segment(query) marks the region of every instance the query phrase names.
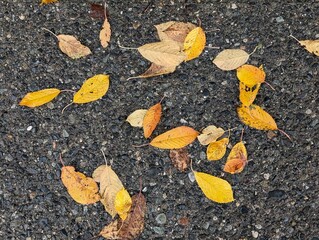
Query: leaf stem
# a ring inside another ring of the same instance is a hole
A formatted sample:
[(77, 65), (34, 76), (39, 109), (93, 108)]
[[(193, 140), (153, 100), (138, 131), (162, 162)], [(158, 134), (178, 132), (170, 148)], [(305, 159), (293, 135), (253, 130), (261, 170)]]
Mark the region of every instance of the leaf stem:
[(132, 76), (134, 77), (130, 77), (125, 80), (128, 80), (140, 78), (139, 76)]
[(59, 40), (58, 36), (50, 30), (46, 28), (42, 27), (42, 29), (52, 34), (53, 35)]
[(63, 89), (65, 90), (61, 90), (61, 92), (70, 92), (75, 93), (76, 91), (68, 89)]
[(101, 151), (103, 155), (105, 162), (106, 165), (108, 165), (108, 163), (104, 152), (102, 148)]
[(73, 101), (67, 105), (62, 109), (61, 113), (63, 114), (65, 109), (74, 103), (73, 102)]
[(282, 133), (284, 135), (292, 142), (292, 138), (284, 131), (280, 129), (277, 130)]
[(138, 147), (136, 148), (147, 146), (150, 144), (148, 143), (140, 145), (131, 145), (134, 147)]
[(288, 36), (294, 39), (298, 42), (300, 43), (300, 41), (295, 37), (291, 34)]
[(249, 55), (250, 56), (254, 53), (255, 53), (258, 48), (258, 47), (257, 45), (254, 49)]
[(243, 139), (244, 129), (243, 127), (242, 130), (240, 139), (241, 143)]
[(264, 83), (268, 86), (274, 91), (275, 91), (275, 88), (269, 83), (265, 81)]
[(220, 47), (217, 47), (205, 46), (205, 48), (214, 49), (220, 49)]
[(118, 39), (118, 46), (123, 49), (130, 50), (136, 50), (139, 48), (126, 47), (121, 45), (120, 41)]

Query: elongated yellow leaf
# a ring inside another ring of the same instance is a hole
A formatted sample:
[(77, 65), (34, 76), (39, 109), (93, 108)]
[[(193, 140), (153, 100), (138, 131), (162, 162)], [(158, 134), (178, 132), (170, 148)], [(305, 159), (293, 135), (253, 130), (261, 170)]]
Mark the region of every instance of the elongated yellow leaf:
[(218, 203), (228, 203), (234, 201), (232, 188), (230, 184), (227, 181), (217, 177), (202, 172), (198, 172), (194, 171), (195, 178), (199, 186), (203, 192), (206, 197), (211, 200)]
[(61, 35), (57, 35), (57, 37), (59, 41), (59, 47), (61, 51), (73, 59), (77, 59), (88, 55), (91, 54), (91, 50), (89, 48), (82, 44), (73, 36), (71, 35), (67, 35), (59, 34)]
[(207, 159), (215, 161), (216, 160), (220, 160), (224, 156), (226, 152), (226, 148), (229, 142), (229, 138), (222, 138), (224, 139), (210, 143), (207, 148)]
[(239, 82), (239, 89), (240, 95), (239, 93), (239, 98), (241, 102), (244, 106), (250, 106), (254, 101), (257, 95), (261, 85), (262, 84), (258, 83), (252, 86), (248, 86), (243, 83), (244, 82)]
[(265, 82), (265, 79), (266, 75), (261, 65), (259, 68), (255, 66), (246, 64), (247, 65), (242, 65), (241, 67), (237, 68), (237, 77), (241, 83), (242, 82), (248, 86), (253, 86), (259, 83), (261, 83)]
[(132, 200), (129, 194), (125, 188), (122, 188), (116, 195), (114, 205), (115, 209), (120, 217), (123, 221), (127, 218), (128, 212), (130, 211), (132, 204)]
[(276, 123), (272, 116), (270, 115), (260, 107), (256, 105), (253, 104), (248, 107), (246, 106), (242, 106), (237, 108), (238, 115), (241, 121), (245, 124), (253, 128), (261, 130), (277, 130), (278, 128)]
[(86, 80), (83, 84), (81, 88), (78, 92), (76, 92), (73, 98), (73, 102), (79, 104), (91, 102), (99, 99), (105, 95), (109, 87), (109, 75), (99, 74), (98, 74)]
[(232, 70), (236, 69), (247, 62), (249, 58), (249, 54), (243, 50), (239, 49), (225, 49), (217, 55), (213, 61), (214, 64), (219, 68), (226, 71)]
[(104, 206), (106, 211), (114, 218), (114, 217), (117, 213), (117, 212), (115, 208), (115, 201), (117, 193), (124, 188), (124, 187), (121, 181), (117, 175), (112, 169), (110, 166), (105, 165), (101, 165), (94, 171), (92, 176), (95, 181), (100, 183), (100, 189), (99, 191), (102, 198), (101, 197), (101, 202)]
[(138, 50), (143, 57), (152, 62), (158, 65), (163, 66), (167, 66), (171, 67), (173, 66), (177, 66), (186, 59), (186, 56), (184, 52), (182, 52), (180, 46), (174, 41), (166, 41), (164, 42), (158, 42), (146, 44), (138, 48)]
[(233, 147), (227, 158), (227, 159), (226, 163), (224, 167), (224, 171), (233, 174), (242, 172), (247, 163), (247, 157), (248, 159), (246, 147), (242, 141), (241, 141), (236, 144)]
[(225, 131), (221, 128), (217, 128), (216, 126), (212, 125), (211, 125), (207, 127), (202, 131), (202, 134), (201, 134), (197, 137), (199, 141), (202, 145), (207, 145), (210, 143), (215, 141), (224, 134)]
[(45, 89), (34, 92), (33, 92), (26, 94), (20, 102), (19, 105), (22, 106), (26, 106), (32, 108), (40, 106), (51, 101), (56, 97), (58, 96), (61, 91), (59, 89), (53, 88), (48, 88), (50, 89)]
[(302, 41), (298, 41), (301, 45), (305, 47), (307, 51), (308, 50), (311, 53), (316, 54), (314, 55), (319, 56), (319, 40), (300, 40)]
[(168, 131), (154, 138), (150, 143), (151, 146), (157, 147), (163, 149), (175, 149), (182, 148), (188, 145), (194, 141), (198, 135), (199, 134), (197, 131), (190, 127), (185, 126), (181, 126), (176, 128), (175, 128)]
[(197, 27), (195, 28), (189, 32), (185, 39), (184, 44), (184, 52), (186, 53), (187, 57), (185, 61), (188, 61), (198, 57), (201, 54), (205, 47), (206, 41), (206, 36), (204, 31), (201, 27)]
[(127, 117), (126, 121), (130, 123), (131, 126), (136, 127), (141, 127), (139, 128), (143, 127), (143, 120), (147, 111), (147, 109), (139, 109), (137, 110), (136, 110)]

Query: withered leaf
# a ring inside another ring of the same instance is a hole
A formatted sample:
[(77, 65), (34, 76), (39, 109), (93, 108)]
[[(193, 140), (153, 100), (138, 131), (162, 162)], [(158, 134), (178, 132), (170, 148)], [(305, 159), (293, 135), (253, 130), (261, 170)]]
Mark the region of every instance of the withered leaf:
[(100, 42), (103, 48), (106, 48), (109, 44), (111, 36), (111, 28), (110, 23), (109, 23), (107, 18), (105, 18), (102, 28), (102, 30), (101, 30), (99, 35), (100, 39)]
[(57, 37), (59, 41), (59, 47), (61, 51), (73, 59), (77, 59), (88, 55), (91, 54), (91, 50), (89, 48), (82, 44), (73, 36), (71, 35), (67, 35), (59, 34), (61, 35), (57, 35)]
[(176, 67), (177, 66), (161, 66), (154, 63), (151, 63), (150, 67), (142, 74), (138, 76), (130, 77), (126, 80), (138, 78), (147, 78), (162, 75), (171, 73), (175, 71)]
[(171, 159), (174, 166), (175, 167), (180, 171), (183, 172), (187, 169), (190, 162), (190, 160), (188, 152), (186, 147), (178, 149), (171, 149), (169, 155), (170, 159)]
[(105, 17), (105, 10), (104, 6), (103, 6), (99, 4), (91, 3), (90, 16), (93, 18), (100, 19), (104, 19)]

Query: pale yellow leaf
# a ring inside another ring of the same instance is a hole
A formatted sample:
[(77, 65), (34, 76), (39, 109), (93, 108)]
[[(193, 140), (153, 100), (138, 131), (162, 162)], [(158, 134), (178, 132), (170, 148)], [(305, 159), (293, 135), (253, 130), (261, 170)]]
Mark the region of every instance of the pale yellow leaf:
[(224, 156), (226, 152), (226, 148), (229, 142), (229, 138), (223, 138), (223, 139), (210, 143), (207, 148), (207, 159), (210, 160), (217, 161), (215, 160), (220, 160)]
[(128, 213), (130, 210), (132, 205), (132, 201), (130, 196), (126, 189), (124, 188), (122, 188), (116, 195), (114, 205), (117, 212), (117, 213), (123, 221), (127, 218)]
[(152, 62), (158, 65), (162, 66), (175, 67), (177, 66), (186, 59), (186, 56), (184, 52), (182, 52), (180, 46), (174, 41), (166, 41), (164, 42), (158, 42), (146, 44), (138, 48), (138, 50), (143, 57)]
[(81, 88), (78, 92), (76, 92), (73, 98), (73, 102), (78, 104), (91, 102), (99, 99), (105, 95), (109, 87), (109, 75), (99, 74), (98, 74), (86, 80), (83, 84)]
[(53, 88), (48, 88), (50, 89), (46, 89), (40, 90), (35, 92), (27, 93), (20, 102), (19, 105), (22, 106), (26, 106), (32, 108), (39, 106), (40, 106), (51, 101), (57, 96), (58, 96), (61, 91), (59, 89)]
[(61, 35), (57, 35), (57, 37), (59, 41), (59, 47), (61, 51), (73, 59), (77, 59), (88, 55), (91, 54), (91, 50), (87, 47), (80, 43), (74, 36), (70, 35), (66, 35), (60, 34)]
[(249, 54), (243, 50), (239, 49), (225, 49), (217, 55), (213, 61), (213, 62), (216, 66), (222, 70), (223, 70), (227, 71), (236, 69), (247, 62), (249, 58)]
[(205, 47), (206, 41), (206, 36), (204, 30), (200, 27), (196, 27), (188, 33), (185, 39), (184, 44), (184, 53), (185, 51), (187, 57), (185, 61), (188, 61), (198, 57), (201, 54)]
[(216, 126), (212, 125), (211, 125), (203, 129), (202, 134), (201, 134), (197, 137), (199, 142), (203, 145), (207, 145), (210, 143), (215, 141), (224, 134), (225, 131), (221, 128), (217, 128)]
[(234, 201), (232, 188), (230, 184), (227, 181), (209, 174), (194, 171), (195, 178), (199, 186), (203, 192), (206, 197), (211, 200), (218, 203), (228, 203)]
[(143, 126), (143, 120), (145, 115), (147, 111), (147, 109), (140, 109), (136, 110), (127, 117), (126, 121), (130, 123), (130, 125), (134, 127), (138, 127), (142, 128)]
[(298, 41), (301, 45), (305, 47), (307, 51), (308, 50), (311, 53), (316, 54), (314, 55), (319, 56), (319, 40), (300, 40), (302, 41)]
[(101, 44), (103, 48), (106, 48), (109, 44), (111, 36), (111, 28), (110, 23), (109, 23), (107, 18), (105, 18), (102, 28), (99, 35), (100, 41)]

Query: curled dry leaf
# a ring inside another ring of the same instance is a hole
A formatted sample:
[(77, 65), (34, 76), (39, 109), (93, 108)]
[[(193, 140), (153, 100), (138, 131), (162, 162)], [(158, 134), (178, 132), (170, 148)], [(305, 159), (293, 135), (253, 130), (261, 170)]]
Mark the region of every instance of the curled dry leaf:
[(157, 25), (155, 25), (160, 40), (163, 41), (172, 40), (179, 43), (183, 46), (183, 44), (188, 33), (195, 28), (197, 26), (191, 23), (178, 22), (174, 21), (170, 21)]
[(100, 200), (100, 196), (98, 192), (98, 187), (96, 183), (92, 178), (88, 177), (86, 177), (83, 173), (77, 172), (76, 172), (74, 167), (72, 166), (64, 166), (63, 168), (62, 166), (61, 177), (62, 183), (63, 183), (71, 197), (77, 202), (81, 204), (91, 204), (96, 202)]
[(185, 126), (181, 126), (170, 130), (154, 138), (150, 143), (150, 145), (158, 148), (165, 149), (175, 149), (182, 148), (188, 145), (194, 141), (198, 135), (199, 134), (197, 131), (190, 127)]
[(217, 177), (202, 172), (198, 172), (194, 171), (194, 175), (197, 183), (203, 192), (206, 197), (211, 200), (218, 203), (228, 203), (234, 201), (232, 188), (230, 184), (227, 181)]
[(140, 109), (136, 110), (127, 117), (126, 121), (130, 123), (130, 125), (134, 127), (138, 127), (142, 128), (143, 126), (143, 120), (147, 111), (149, 111), (146, 109)]
[(241, 121), (245, 124), (253, 128), (260, 130), (278, 130), (277, 124), (276, 123), (272, 116), (270, 115), (260, 107), (256, 105), (253, 104), (249, 106), (242, 106), (237, 108), (238, 115)]
[(114, 217), (117, 213), (116, 209), (115, 208), (115, 201), (117, 193), (124, 188), (124, 187), (121, 181), (117, 175), (112, 169), (110, 166), (105, 165), (101, 165), (94, 171), (92, 176), (95, 181), (99, 183), (100, 183), (100, 190), (99, 190), (101, 197), (101, 202), (104, 206), (106, 211), (114, 218)]
[(190, 162), (190, 160), (188, 152), (186, 147), (178, 149), (171, 149), (169, 155), (170, 158), (175, 168), (176, 167), (179, 171), (183, 172), (187, 169)]
[(258, 69), (258, 67), (251, 65), (244, 65), (238, 68), (237, 69), (237, 77), (239, 80), (239, 81), (243, 83), (247, 86), (251, 87), (259, 83), (261, 83), (265, 82), (265, 79), (266, 75), (261, 65)]
[(82, 44), (73, 36), (71, 35), (65, 35), (61, 34), (56, 36), (58, 38), (59, 42), (59, 47), (61, 51), (73, 59), (77, 59), (88, 55), (91, 54), (91, 50), (89, 48)]
[(45, 89), (29, 93), (26, 94), (20, 102), (19, 105), (22, 106), (26, 106), (32, 108), (40, 106), (47, 103), (51, 101), (56, 97), (58, 96), (61, 91), (59, 89), (53, 88), (48, 88), (50, 89)]
[(307, 51), (309, 51), (311, 53), (316, 54), (314, 55), (319, 56), (319, 40), (300, 40), (302, 41), (298, 41), (301, 45), (305, 47)]
[(186, 59), (186, 56), (184, 52), (182, 52), (180, 46), (174, 41), (167, 41), (163, 42), (158, 42), (146, 44), (138, 48), (138, 50), (143, 57), (157, 65), (164, 66), (168, 67), (177, 66)]
[(90, 15), (92, 18), (101, 19), (105, 19), (105, 10), (104, 6), (103, 6), (99, 4), (91, 3), (90, 6)]
[(244, 168), (247, 163), (247, 151), (245, 146), (243, 142), (241, 141), (240, 141), (232, 148), (231, 152), (230, 152), (225, 165), (224, 167), (224, 171), (229, 173), (232, 174), (238, 173), (242, 172)]
[(41, 0), (41, 4), (40, 5), (54, 3), (58, 1), (59, 0)]
[(119, 216), (123, 221), (127, 218), (128, 213), (132, 205), (132, 201), (130, 196), (126, 189), (124, 188), (122, 188), (116, 195), (115, 199), (114, 204), (115, 209)]
[(127, 218), (123, 221), (120, 219), (113, 220), (110, 224), (103, 228), (99, 235), (107, 239), (123, 239), (130, 240), (137, 239), (142, 232), (144, 228), (144, 221), (146, 210), (146, 200), (143, 194), (139, 193), (132, 197), (132, 206), (130, 211), (128, 214)]
[(216, 160), (220, 160), (224, 156), (226, 152), (226, 148), (229, 142), (229, 138), (223, 138), (223, 139), (210, 143), (207, 148), (207, 159), (215, 161)]
[(197, 137), (199, 142), (203, 145), (207, 145), (210, 143), (215, 141), (225, 133), (225, 132), (222, 128), (218, 128), (215, 126), (213, 125), (211, 125), (202, 130), (202, 134), (201, 134)]
[(100, 41), (101, 44), (103, 48), (106, 48), (109, 44), (111, 36), (111, 28), (110, 23), (109, 23), (107, 18), (105, 18), (102, 28), (99, 35)]
[(99, 99), (105, 95), (108, 90), (109, 86), (109, 75), (99, 74), (98, 74), (86, 80), (78, 92), (76, 92), (73, 98), (73, 102), (79, 104), (91, 102)]
[(243, 50), (239, 49), (225, 49), (217, 55), (213, 61), (213, 62), (216, 66), (222, 70), (223, 70), (227, 71), (236, 69), (241, 66), (247, 62), (249, 58), (249, 54)]
[(149, 138), (151, 135), (153, 131), (154, 131), (160, 120), (162, 111), (161, 103), (159, 102), (147, 110), (143, 120), (143, 126), (144, 136), (145, 138)]
[(239, 89), (240, 95), (239, 93), (239, 98), (241, 102), (244, 106), (250, 106), (254, 101), (257, 95), (261, 85), (262, 84), (258, 83), (252, 86), (251, 87), (246, 85), (242, 82), (239, 82)]
[(176, 67), (177, 66), (161, 66), (154, 63), (151, 63), (150, 67), (142, 74), (138, 76), (128, 78), (128, 79), (143, 78), (147, 78), (162, 75), (171, 73), (175, 71)]
[(185, 39), (184, 44), (184, 53), (185, 51), (187, 57), (185, 61), (188, 61), (198, 57), (201, 54), (205, 47), (206, 41), (206, 36), (204, 30), (200, 27), (196, 27), (188, 33)]

